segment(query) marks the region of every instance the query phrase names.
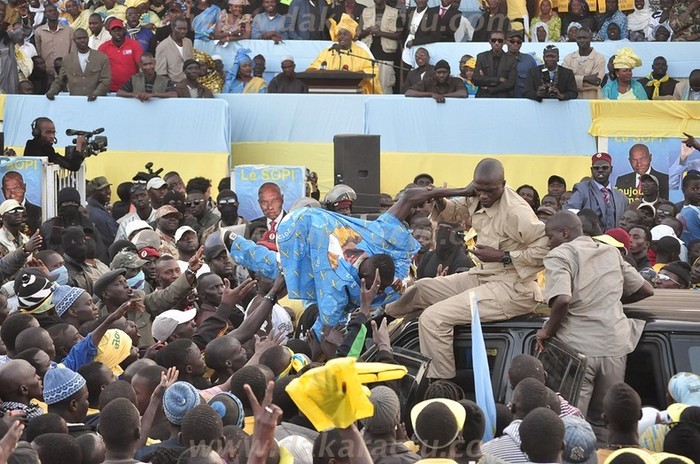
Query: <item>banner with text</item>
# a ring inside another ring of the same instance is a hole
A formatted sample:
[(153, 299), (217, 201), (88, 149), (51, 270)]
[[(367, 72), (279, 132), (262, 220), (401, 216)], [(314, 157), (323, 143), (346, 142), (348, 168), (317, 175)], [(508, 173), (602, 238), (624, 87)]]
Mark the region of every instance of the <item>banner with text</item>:
[(290, 207), (299, 199), (305, 196), (306, 180), (306, 168), (301, 166), (259, 165), (239, 165), (234, 168), (231, 175), (232, 190), (237, 193), (239, 202), (238, 214), (249, 221), (262, 217), (263, 213), (258, 202), (258, 190), (264, 183), (273, 183), (279, 186), (284, 197), (283, 207), (285, 211), (289, 211)]

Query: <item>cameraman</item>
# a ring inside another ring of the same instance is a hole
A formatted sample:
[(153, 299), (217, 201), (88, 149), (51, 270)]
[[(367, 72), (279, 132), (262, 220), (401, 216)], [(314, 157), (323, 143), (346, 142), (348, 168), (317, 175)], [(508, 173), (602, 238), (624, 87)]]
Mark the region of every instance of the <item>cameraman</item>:
[(59, 154), (54, 150), (53, 145), (56, 141), (56, 131), (54, 123), (48, 118), (44, 117), (38, 117), (32, 124), (32, 131), (33, 139), (28, 140), (25, 146), (24, 156), (28, 156), (47, 157), (50, 163), (57, 164), (63, 168), (72, 171), (78, 171), (85, 157), (83, 153), (86, 147), (86, 140), (84, 136), (77, 136), (76, 147), (66, 147), (66, 155), (64, 156)]
[(540, 66), (534, 67), (529, 70), (525, 84), (524, 95), (526, 98), (540, 102), (544, 99), (557, 99), (561, 101), (575, 99), (578, 97), (578, 93), (574, 74), (571, 70), (558, 65), (559, 55), (559, 50), (553, 45), (548, 45), (543, 51), (544, 66)]

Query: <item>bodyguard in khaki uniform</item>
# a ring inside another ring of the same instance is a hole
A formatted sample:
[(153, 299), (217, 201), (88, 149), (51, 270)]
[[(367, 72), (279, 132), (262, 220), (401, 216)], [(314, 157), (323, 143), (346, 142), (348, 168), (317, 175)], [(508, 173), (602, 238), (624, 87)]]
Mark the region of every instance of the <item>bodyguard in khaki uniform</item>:
[(536, 279), (537, 273), (543, 269), (542, 261), (548, 250), (544, 227), (528, 204), (512, 189), (505, 185), (503, 165), (497, 160), (488, 158), (480, 161), (475, 170), (473, 182), (463, 190), (464, 198), (437, 202), (432, 219), (453, 223), (462, 221), (468, 214), (477, 233), (477, 248), (471, 251), (482, 263), (465, 273), (419, 280), (396, 302), (387, 307), (387, 314), (399, 317), (425, 309), (419, 318), (420, 349), (422, 353), (433, 358), (427, 374), (429, 378), (451, 379), (456, 376), (453, 346), (453, 327), (471, 322), (470, 300), (469, 295), (473, 290), (478, 298), (480, 319), (485, 322), (505, 320), (531, 312), (542, 298)]
[(644, 321), (629, 319), (624, 314), (622, 304), (636, 302), (653, 295), (653, 288), (634, 268), (625, 261), (619, 251), (614, 247), (594, 241), (583, 233), (580, 219), (571, 212), (563, 211), (552, 216), (545, 226), (551, 250), (544, 259), (546, 284), (545, 297), (551, 309), (551, 316), (544, 328), (537, 332), (538, 349), (542, 348), (541, 341), (553, 337), (564, 342), (589, 358), (577, 406), (589, 422), (598, 425), (605, 425), (602, 419), (604, 394), (616, 383), (624, 382), (627, 354), (633, 351), (641, 336)]

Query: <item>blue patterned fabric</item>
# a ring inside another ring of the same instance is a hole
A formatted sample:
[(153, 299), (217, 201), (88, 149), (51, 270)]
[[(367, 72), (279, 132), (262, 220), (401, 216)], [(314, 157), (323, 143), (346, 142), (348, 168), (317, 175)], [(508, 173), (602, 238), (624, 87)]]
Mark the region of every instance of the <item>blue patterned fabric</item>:
[(85, 379), (79, 374), (68, 368), (58, 366), (50, 368), (46, 373), (44, 379), (44, 385), (43, 394), (44, 402), (48, 405), (57, 403), (69, 398), (81, 389), (86, 383)]
[[(364, 257), (379, 254), (388, 254), (393, 260), (396, 268), (395, 280), (400, 281), (408, 275), (411, 257), (417, 252), (420, 246), (403, 223), (391, 214), (385, 213), (373, 221), (361, 220), (318, 208), (302, 208), (288, 214), (278, 227), (277, 245), (279, 250), (278, 254), (241, 237), (234, 239), (230, 253), (237, 263), (271, 278), (275, 278), (279, 272), (278, 263), (284, 271), (288, 294), (291, 299), (310, 300), (317, 303), (319, 310), (319, 318), (313, 327), (318, 337), (323, 326), (332, 327), (345, 322), (349, 313), (360, 306), (360, 280), (355, 264)], [(372, 306), (379, 306), (397, 299), (399, 295), (393, 288), (389, 287), (375, 297)]]

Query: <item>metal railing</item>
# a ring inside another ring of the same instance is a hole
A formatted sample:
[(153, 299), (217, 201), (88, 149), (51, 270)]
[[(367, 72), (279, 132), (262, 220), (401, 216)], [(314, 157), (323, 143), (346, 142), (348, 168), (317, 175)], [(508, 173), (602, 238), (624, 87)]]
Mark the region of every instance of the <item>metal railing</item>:
[(42, 214), (42, 220), (44, 221), (57, 215), (57, 208), (58, 192), (62, 189), (68, 187), (74, 187), (80, 194), (80, 199), (84, 202), (86, 198), (85, 166), (83, 164), (78, 171), (74, 172), (61, 168), (58, 164), (44, 164), (45, 173), (44, 180), (45, 178), (44, 199)]

